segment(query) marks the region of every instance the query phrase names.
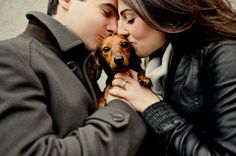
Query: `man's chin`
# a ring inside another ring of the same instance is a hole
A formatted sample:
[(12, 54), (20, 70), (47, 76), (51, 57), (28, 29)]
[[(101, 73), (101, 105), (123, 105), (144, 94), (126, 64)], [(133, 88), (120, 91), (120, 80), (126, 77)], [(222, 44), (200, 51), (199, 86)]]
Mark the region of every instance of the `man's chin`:
[(94, 45), (96, 44), (92, 45), (91, 44), (89, 45), (85, 45), (86, 50), (91, 51), (91, 52), (96, 50), (98, 46), (96, 45), (98, 44)]

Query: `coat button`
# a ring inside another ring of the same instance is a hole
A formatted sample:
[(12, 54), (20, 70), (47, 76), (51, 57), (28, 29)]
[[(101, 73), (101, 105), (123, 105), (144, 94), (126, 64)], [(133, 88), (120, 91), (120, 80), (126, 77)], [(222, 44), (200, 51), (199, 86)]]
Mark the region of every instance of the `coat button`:
[(79, 66), (78, 65), (75, 61), (69, 61), (68, 63), (67, 61), (67, 65), (72, 71), (77, 70), (75, 69)]
[(113, 116), (113, 120), (117, 122), (120, 122), (124, 120), (124, 115), (120, 113), (114, 113)]

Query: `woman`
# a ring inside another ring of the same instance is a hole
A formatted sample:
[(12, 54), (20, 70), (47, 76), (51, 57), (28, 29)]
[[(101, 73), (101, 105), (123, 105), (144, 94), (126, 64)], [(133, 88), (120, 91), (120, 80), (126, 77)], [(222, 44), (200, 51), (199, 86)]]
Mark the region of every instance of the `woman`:
[[(163, 100), (154, 94), (151, 90), (141, 86), (137, 80), (137, 72), (130, 70), (130, 74), (124, 73), (118, 73), (112, 83), (113, 87), (109, 91), (109, 95), (124, 99), (135, 110), (141, 113), (145, 121), (154, 131), (158, 142), (166, 147), (163, 155), (185, 156), (207, 156), (205, 155), (223, 156), (236, 155), (236, 51), (236, 22), (235, 13), (228, 2), (225, 0), (212, 1), (206, 0), (199, 1), (193, 0), (123, 0), (118, 2), (120, 19), (119, 24), (119, 32), (127, 36), (129, 40), (133, 45), (139, 57), (145, 57), (153, 54), (159, 48), (164, 47), (170, 42), (173, 47), (173, 52), (171, 56), (168, 68), (168, 73), (164, 86), (164, 95)], [(157, 154), (164, 150), (160, 147), (156, 147)]]

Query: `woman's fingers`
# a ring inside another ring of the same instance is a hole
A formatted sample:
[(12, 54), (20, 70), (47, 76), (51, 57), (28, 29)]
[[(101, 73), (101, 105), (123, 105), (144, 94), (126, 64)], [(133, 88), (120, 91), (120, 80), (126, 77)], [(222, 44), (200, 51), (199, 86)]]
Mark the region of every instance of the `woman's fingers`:
[(128, 70), (130, 75), (133, 79), (138, 80), (138, 72), (135, 71), (131, 69)]
[(128, 85), (129, 81), (129, 80), (121, 78), (117, 78), (112, 81), (112, 86), (114, 87), (116, 87), (114, 86), (119, 87), (123, 89), (126, 89), (126, 85)]
[(124, 89), (120, 87), (115, 86), (113, 87), (109, 90), (109, 93), (114, 96), (116, 96), (120, 98), (126, 99), (125, 94), (125, 90)]
[(135, 71), (131, 69), (129, 69), (125, 72), (122, 72), (115, 74), (114, 78), (124, 78), (137, 80), (137, 75), (139, 74)]
[(114, 79), (118, 79), (125, 80), (129, 81), (132, 80), (132, 79), (133, 78), (128, 75), (124, 73), (117, 73), (116, 75), (115, 73)]

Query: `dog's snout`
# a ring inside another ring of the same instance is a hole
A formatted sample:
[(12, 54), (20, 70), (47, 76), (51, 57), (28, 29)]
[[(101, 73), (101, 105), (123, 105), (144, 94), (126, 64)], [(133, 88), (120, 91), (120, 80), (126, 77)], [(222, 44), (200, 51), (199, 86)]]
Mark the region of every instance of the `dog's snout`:
[(114, 62), (117, 64), (115, 65), (122, 65), (124, 61), (124, 57), (122, 56), (117, 56), (114, 58)]

